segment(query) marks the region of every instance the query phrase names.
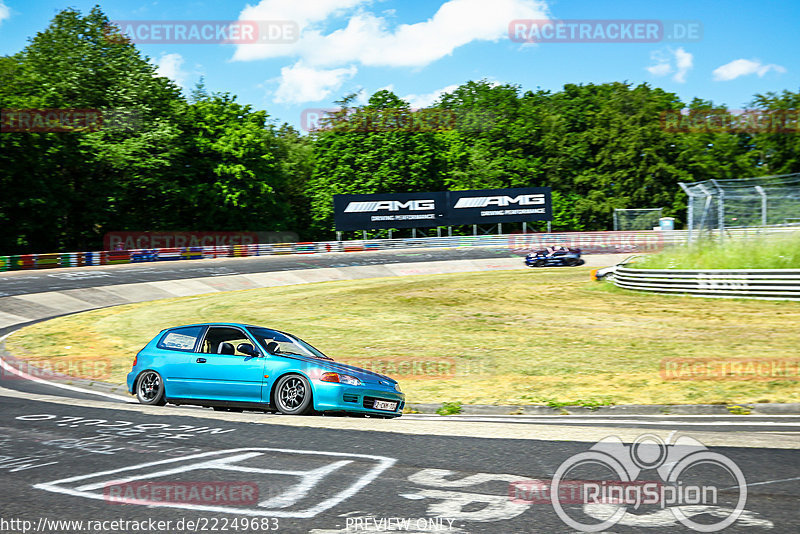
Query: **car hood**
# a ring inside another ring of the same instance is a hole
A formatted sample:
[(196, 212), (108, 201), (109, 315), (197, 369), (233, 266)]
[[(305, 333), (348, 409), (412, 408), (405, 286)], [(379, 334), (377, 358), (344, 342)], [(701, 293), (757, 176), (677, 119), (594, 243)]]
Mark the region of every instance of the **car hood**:
[(387, 385), (395, 385), (397, 381), (387, 376), (347, 364), (330, 360), (323, 360), (309, 357), (299, 356), (293, 356), (296, 358), (324, 369), (354, 376), (365, 382), (377, 383), (380, 382), (387, 382)]

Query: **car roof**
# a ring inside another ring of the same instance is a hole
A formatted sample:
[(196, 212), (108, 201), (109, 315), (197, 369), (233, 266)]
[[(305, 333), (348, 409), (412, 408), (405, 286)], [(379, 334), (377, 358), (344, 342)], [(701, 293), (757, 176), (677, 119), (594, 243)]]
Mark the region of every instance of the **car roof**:
[(211, 322), (209, 323), (199, 323), (180, 325), (166, 328), (161, 331), (163, 332), (168, 330), (172, 330), (180, 328), (192, 327), (219, 326), (229, 326), (243, 328), (263, 328), (275, 331), (276, 332), (287, 335), (292, 336), (291, 334), (272, 328), (262, 326), (243, 323), (227, 322)]

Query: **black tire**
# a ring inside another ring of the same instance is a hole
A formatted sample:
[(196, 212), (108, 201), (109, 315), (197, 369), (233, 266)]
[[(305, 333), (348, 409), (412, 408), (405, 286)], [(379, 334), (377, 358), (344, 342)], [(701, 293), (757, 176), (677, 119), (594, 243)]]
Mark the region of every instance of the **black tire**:
[(290, 374), (282, 377), (278, 382), (274, 391), (274, 405), (280, 413), (287, 415), (303, 415), (311, 412), (313, 408), (312, 397), (312, 391), (309, 382), (305, 377), (294, 374)]
[(543, 267), (547, 264), (546, 260), (536, 260), (533, 265), (535, 267)]
[(152, 370), (146, 370), (139, 375), (136, 384), (136, 393), (137, 399), (141, 404), (148, 405), (162, 406), (166, 404), (164, 383), (160, 374)]

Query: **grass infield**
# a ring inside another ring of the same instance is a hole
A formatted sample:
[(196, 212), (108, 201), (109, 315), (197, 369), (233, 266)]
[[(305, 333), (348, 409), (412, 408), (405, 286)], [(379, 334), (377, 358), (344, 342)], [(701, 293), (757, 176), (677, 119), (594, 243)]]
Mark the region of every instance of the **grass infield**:
[(800, 269), (800, 230), (787, 235), (756, 238), (744, 240), (727, 240), (721, 244), (716, 241), (705, 241), (688, 248), (681, 247), (669, 249), (657, 254), (648, 255), (636, 262), (636, 267), (641, 268), (666, 269), (670, 268), (689, 269)]
[[(113, 366), (109, 382), (123, 382), (135, 353), (163, 328), (187, 323), (221, 321), (253, 323), (292, 332), (338, 360), (387, 373), (400, 381), (409, 403), (522, 404), (570, 405), (719, 403), (800, 402), (800, 384), (797, 370), (800, 341), (800, 302), (706, 299), (633, 293), (588, 280), (588, 268), (557, 268), (357, 280), (248, 290), (119, 306), (51, 320), (22, 329), (7, 340), (8, 349), (19, 358), (66, 363), (87, 359), (109, 359)], [(733, 358), (739, 380), (710, 379)], [(742, 358), (772, 359), (771, 369), (742, 365)]]

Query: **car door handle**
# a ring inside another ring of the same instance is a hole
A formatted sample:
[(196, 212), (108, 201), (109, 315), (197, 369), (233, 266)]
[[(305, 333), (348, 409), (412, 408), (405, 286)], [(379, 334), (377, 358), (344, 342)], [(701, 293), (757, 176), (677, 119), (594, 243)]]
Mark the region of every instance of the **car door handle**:
[(196, 363), (206, 363), (206, 358), (197, 358)]

